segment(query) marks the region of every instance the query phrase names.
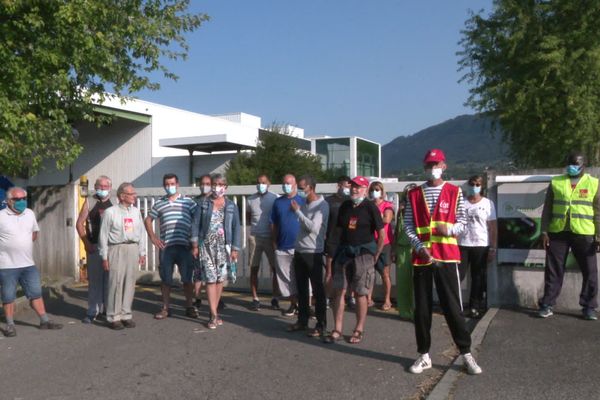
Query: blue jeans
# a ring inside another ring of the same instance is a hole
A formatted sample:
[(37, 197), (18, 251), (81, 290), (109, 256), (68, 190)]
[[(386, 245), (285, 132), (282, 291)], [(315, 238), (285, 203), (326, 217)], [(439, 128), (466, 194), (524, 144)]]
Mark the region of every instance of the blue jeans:
[(39, 272), (35, 266), (28, 266), (30, 267), (18, 268), (0, 269), (1, 300), (5, 304), (9, 304), (14, 302), (16, 298), (17, 283), (20, 284), (24, 291), (26, 296), (30, 300), (36, 299), (42, 297), (41, 281)]
[(161, 250), (159, 254), (159, 273), (162, 283), (168, 286), (172, 285), (173, 278), (174, 265), (177, 264), (181, 277), (182, 283), (191, 283), (192, 279), (194, 266), (193, 259), (190, 248), (188, 246), (178, 245), (172, 245)]

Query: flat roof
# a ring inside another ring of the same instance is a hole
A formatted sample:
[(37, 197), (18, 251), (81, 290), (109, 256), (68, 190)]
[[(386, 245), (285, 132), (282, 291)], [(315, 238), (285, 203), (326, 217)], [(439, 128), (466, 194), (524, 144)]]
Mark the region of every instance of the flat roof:
[(208, 135), (185, 137), (160, 139), (159, 144), (160, 146), (208, 153), (227, 151), (236, 151), (252, 149), (256, 147), (233, 140), (226, 134), (214, 134), (212, 135)]

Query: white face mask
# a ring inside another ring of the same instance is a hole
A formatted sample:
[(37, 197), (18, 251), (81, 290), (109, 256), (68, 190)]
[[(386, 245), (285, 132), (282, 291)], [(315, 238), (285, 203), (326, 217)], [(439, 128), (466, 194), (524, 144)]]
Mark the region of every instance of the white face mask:
[(378, 190), (373, 190), (375, 191), (371, 192), (371, 198), (373, 199), (377, 199), (381, 198), (382, 192)]
[(201, 186), (200, 191), (201, 189), (201, 194), (205, 195), (209, 194), (212, 190), (211, 186), (209, 185), (203, 185), (205, 186)]
[(443, 173), (443, 169), (438, 167), (434, 167), (436, 168), (432, 168), (430, 173), (430, 177), (435, 180), (440, 179)]
[(225, 193), (225, 186), (215, 186), (214, 190), (213, 188), (213, 192), (215, 196), (216, 197), (223, 197)]

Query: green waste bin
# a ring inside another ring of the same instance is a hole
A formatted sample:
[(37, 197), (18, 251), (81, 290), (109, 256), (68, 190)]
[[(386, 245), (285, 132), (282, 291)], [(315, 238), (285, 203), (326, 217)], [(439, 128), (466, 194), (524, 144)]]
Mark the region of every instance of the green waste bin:
[(396, 277), (397, 299), (397, 308), (401, 318), (413, 320), (414, 316), (414, 303), (413, 280), (412, 251), (409, 239), (404, 231), (403, 213), (399, 212), (396, 227), (396, 241), (395, 245), (396, 263)]

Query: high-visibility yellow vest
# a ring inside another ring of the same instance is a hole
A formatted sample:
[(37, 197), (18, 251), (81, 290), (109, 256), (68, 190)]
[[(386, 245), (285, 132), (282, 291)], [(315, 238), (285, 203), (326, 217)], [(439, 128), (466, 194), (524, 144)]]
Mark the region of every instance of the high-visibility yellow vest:
[(564, 231), (568, 213), (570, 231), (577, 234), (588, 235), (595, 235), (593, 200), (598, 190), (598, 179), (585, 173), (579, 180), (575, 188), (572, 190), (570, 177), (566, 175), (557, 176), (552, 179), (551, 186), (554, 196), (554, 200), (552, 206), (552, 217), (548, 228), (549, 232), (555, 233)]

